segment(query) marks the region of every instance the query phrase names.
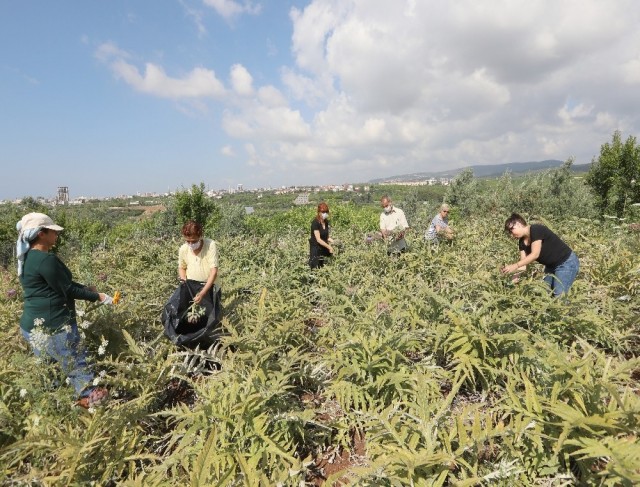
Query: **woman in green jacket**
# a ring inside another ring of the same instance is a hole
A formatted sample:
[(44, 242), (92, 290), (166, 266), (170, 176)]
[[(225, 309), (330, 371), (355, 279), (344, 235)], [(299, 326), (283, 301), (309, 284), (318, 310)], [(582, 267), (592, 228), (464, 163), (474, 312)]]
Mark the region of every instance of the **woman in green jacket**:
[(24, 299), (24, 308), (20, 322), (21, 332), (32, 348), (36, 356), (44, 356), (59, 363), (68, 380), (80, 397), (78, 404), (84, 407), (88, 407), (98, 403), (107, 397), (107, 389), (91, 386), (94, 376), (87, 363), (85, 350), (80, 344), (80, 337), (76, 320), (75, 299), (112, 304), (112, 297), (72, 281), (72, 273), (63, 262), (50, 251), (57, 241), (59, 232), (64, 229), (55, 224), (50, 217), (41, 213), (29, 213), (23, 217), (17, 225), (19, 233), (16, 250), (18, 261), (18, 275), (23, 289)]

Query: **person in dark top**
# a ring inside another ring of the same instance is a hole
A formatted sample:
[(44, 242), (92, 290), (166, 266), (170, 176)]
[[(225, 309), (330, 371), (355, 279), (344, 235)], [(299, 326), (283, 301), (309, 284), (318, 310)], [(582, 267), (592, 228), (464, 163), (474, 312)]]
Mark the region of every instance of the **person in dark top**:
[(573, 283), (579, 270), (579, 260), (571, 248), (546, 226), (539, 224), (527, 225), (526, 221), (518, 213), (513, 213), (505, 222), (505, 231), (511, 236), (519, 240), (520, 260), (513, 264), (502, 267), (502, 273), (512, 273), (525, 270), (528, 264), (537, 261), (545, 266), (545, 275), (544, 280), (550, 287), (555, 297), (567, 292)]
[(329, 236), (329, 223), (328, 219), (329, 213), (329, 206), (325, 203), (320, 203), (317, 208), (317, 214), (311, 224), (311, 233), (309, 241), (310, 247), (310, 251), (309, 264), (312, 270), (323, 266), (327, 257), (333, 254), (333, 249), (331, 245), (333, 241)]
[(56, 255), (50, 252), (56, 243), (62, 227), (55, 225), (51, 218), (41, 213), (29, 213), (20, 220), (16, 227), (19, 233), (16, 245), (16, 252), (18, 260), (18, 276), (22, 286), (24, 295), (24, 309), (19, 323), (23, 337), (27, 340), (36, 356), (46, 358), (58, 362), (68, 379), (68, 383), (73, 386), (79, 396), (78, 405), (85, 407), (90, 407), (102, 401), (108, 394), (105, 388), (91, 386), (94, 376), (87, 363), (86, 352), (80, 343), (80, 336), (76, 320), (75, 299), (112, 304), (113, 298), (92, 288), (84, 286), (73, 281), (71, 271)]

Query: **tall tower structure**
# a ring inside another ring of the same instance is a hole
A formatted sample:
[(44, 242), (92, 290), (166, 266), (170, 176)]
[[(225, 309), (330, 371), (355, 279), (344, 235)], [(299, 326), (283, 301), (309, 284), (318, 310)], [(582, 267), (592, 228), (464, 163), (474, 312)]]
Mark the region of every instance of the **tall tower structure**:
[(57, 191), (56, 204), (60, 204), (65, 205), (69, 204), (69, 194), (68, 187), (64, 186), (62, 186), (57, 188)]

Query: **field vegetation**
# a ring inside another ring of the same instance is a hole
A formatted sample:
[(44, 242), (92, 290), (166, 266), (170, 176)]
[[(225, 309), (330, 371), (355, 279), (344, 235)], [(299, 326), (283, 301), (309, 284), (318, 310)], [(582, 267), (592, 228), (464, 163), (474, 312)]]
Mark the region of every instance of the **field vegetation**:
[[(628, 200), (622, 214), (601, 218), (600, 201), (583, 179), (573, 177), (570, 160), (562, 168), (515, 179), (508, 175), (489, 183), (464, 172), (445, 192), (424, 193), (401, 187), (372, 187), (370, 197), (336, 193), (312, 196), (329, 202), (336, 255), (328, 265), (312, 273), (307, 266), (309, 227), (315, 205), (291, 208), (291, 194), (249, 216), (244, 212), (247, 201), (211, 203), (202, 197), (203, 186), (194, 185), (166, 203), (166, 210), (149, 215), (127, 216), (98, 206), (90, 210), (9, 205), (2, 208), (0, 231), (13, 242), (15, 222), (28, 210), (44, 210), (65, 227), (58, 251), (79, 282), (92, 283), (109, 294), (122, 291), (122, 301), (114, 308), (80, 304), (82, 326), (100, 384), (110, 387), (111, 400), (89, 411), (74, 406), (74, 397), (56, 366), (36, 360), (19, 334), (22, 294), (11, 260), (0, 275), (0, 483), (11, 485), (190, 485), (194, 486), (321, 485), (633, 485), (640, 482), (640, 235), (632, 224), (640, 222), (637, 201)], [(175, 348), (162, 334), (161, 309), (176, 285), (180, 222), (187, 215), (205, 218), (207, 231), (220, 244), (225, 338), (213, 348), (195, 351)], [(536, 265), (516, 285), (498, 269), (517, 257), (517, 244), (502, 232), (503, 222), (513, 210), (549, 226), (571, 245), (580, 258), (581, 271), (567, 299), (551, 299)], [(378, 229), (379, 197), (388, 192), (406, 212), (411, 227), (408, 253), (390, 259), (383, 241), (366, 242), (365, 235)], [(427, 245), (422, 236), (443, 198), (453, 206), (451, 222), (457, 236), (451, 244)]]

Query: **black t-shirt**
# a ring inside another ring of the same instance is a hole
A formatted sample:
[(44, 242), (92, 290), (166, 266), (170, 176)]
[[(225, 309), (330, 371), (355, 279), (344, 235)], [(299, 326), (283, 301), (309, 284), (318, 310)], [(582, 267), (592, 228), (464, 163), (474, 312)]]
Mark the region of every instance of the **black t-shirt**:
[[(547, 227), (540, 224), (532, 224), (530, 227), (530, 242), (541, 240), (542, 242), (540, 254), (537, 261), (542, 264), (549, 267), (555, 267), (563, 262), (570, 256), (572, 249)], [(523, 237), (519, 241), (519, 249), (527, 255), (531, 254), (531, 245), (525, 245)]]
[(320, 239), (327, 243), (329, 235), (329, 223), (326, 219), (324, 229), (320, 222), (316, 218), (312, 222), (311, 227), (310, 244), (316, 246), (320, 246), (316, 240), (314, 233), (315, 230), (318, 230), (320, 235)]

